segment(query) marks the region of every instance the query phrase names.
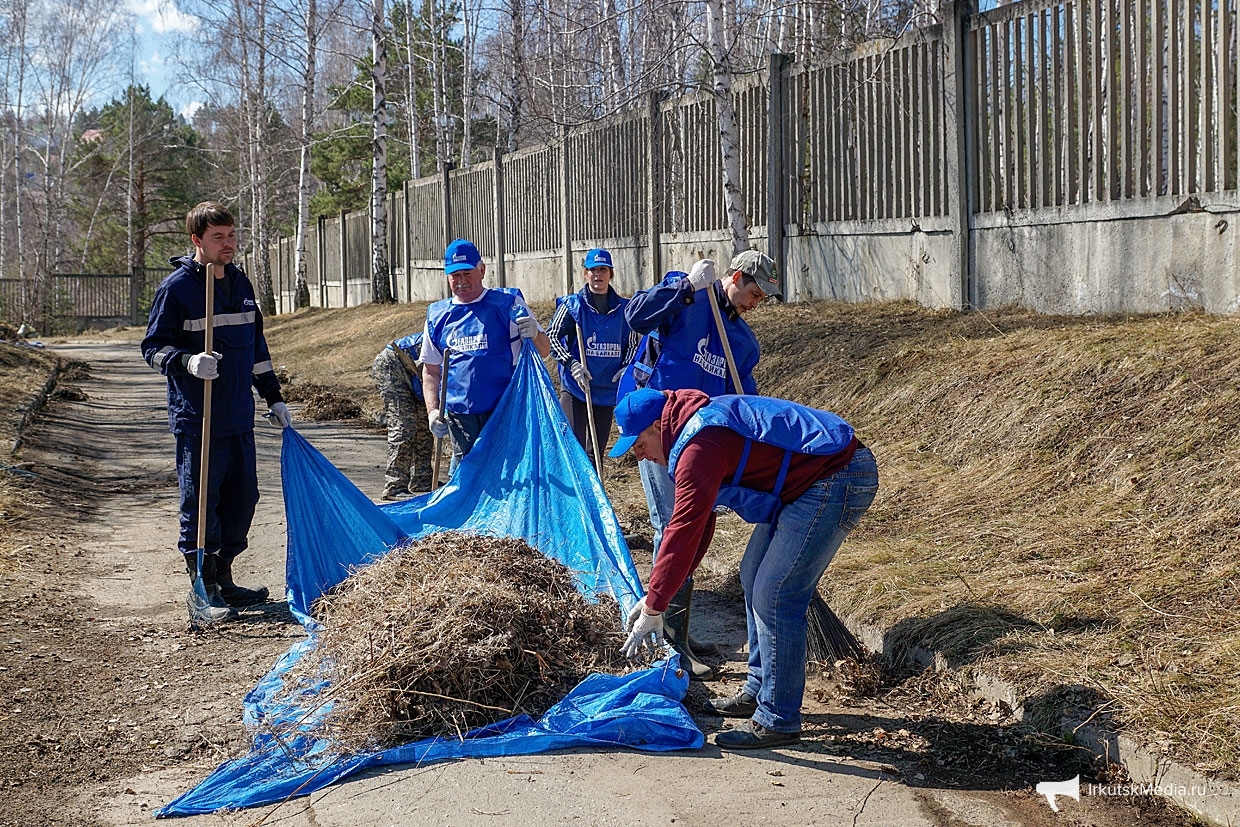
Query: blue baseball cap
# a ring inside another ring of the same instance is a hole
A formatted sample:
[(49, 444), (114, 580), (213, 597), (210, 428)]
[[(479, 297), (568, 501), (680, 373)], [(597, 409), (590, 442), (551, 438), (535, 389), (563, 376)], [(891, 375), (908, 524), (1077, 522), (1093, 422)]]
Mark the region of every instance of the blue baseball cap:
[(585, 256), (584, 265), (584, 269), (591, 269), (597, 266), (605, 266), (614, 269), (610, 252), (602, 248), (596, 248), (588, 251)]
[(609, 453), (609, 457), (618, 457), (629, 451), (640, 434), (661, 417), (667, 398), (661, 391), (649, 388), (640, 388), (625, 395), (615, 407), (614, 414), (621, 436)]
[(466, 239), (458, 238), (451, 242), (446, 248), (444, 260), (444, 274), (450, 274), (460, 271), (475, 268), (481, 261), (481, 257), (475, 245)]

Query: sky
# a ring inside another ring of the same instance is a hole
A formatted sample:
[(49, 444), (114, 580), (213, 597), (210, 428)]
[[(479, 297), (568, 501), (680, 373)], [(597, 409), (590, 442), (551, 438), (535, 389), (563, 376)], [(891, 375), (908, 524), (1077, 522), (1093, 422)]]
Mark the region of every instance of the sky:
[(137, 23), (138, 44), (136, 69), (141, 82), (149, 86), (153, 98), (157, 99), (162, 95), (170, 105), (188, 119), (203, 103), (193, 95), (198, 91), (194, 86), (180, 83), (177, 79), (176, 68), (168, 66), (168, 59), (177, 41), (193, 35), (199, 25), (198, 19), (179, 10), (174, 0), (129, 0), (129, 8)]

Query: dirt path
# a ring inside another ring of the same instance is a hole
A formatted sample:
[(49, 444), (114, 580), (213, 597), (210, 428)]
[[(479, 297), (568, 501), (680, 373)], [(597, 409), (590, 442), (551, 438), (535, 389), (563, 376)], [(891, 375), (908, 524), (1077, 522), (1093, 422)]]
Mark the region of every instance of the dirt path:
[[(22, 459), (35, 462), (40, 488), (53, 496), (57, 511), (40, 521), (44, 536), (33, 540), (16, 575), (0, 589), (0, 784), (0, 825), (147, 824), (153, 811), (190, 787), (223, 760), (245, 749), (239, 711), (243, 695), (302, 631), (282, 607), (249, 613), (213, 634), (187, 632), (183, 599), (187, 581), (173, 552), (177, 520), (172, 440), (165, 428), (163, 379), (143, 365), (132, 342), (57, 346), (60, 355), (89, 363), (89, 378), (78, 381), (84, 400), (55, 402), (28, 435)], [(1085, 797), (1056, 816), (1029, 788), (1039, 780), (1069, 777), (1079, 769), (1062, 751), (1026, 741), (998, 709), (954, 718), (905, 685), (845, 706), (807, 701), (807, 740), (797, 748), (749, 755), (722, 753), (714, 748), (672, 755), (583, 751), (402, 768), (372, 773), (286, 805), (190, 819), (186, 825), (274, 824), (302, 826), (418, 824), (748, 825), (1111, 825), (1191, 823), (1151, 801)], [(243, 582), (262, 582), (282, 592), (285, 526), (279, 482), (278, 431), (258, 426), (261, 500), (248, 554), (237, 562)], [(382, 438), (339, 424), (298, 423), (299, 430), (370, 496), (381, 487)], [(694, 607), (729, 654), (722, 681), (710, 690), (730, 693), (742, 674), (743, 619), (727, 596), (706, 592)], [(709, 733), (721, 722), (700, 712), (708, 689), (695, 684), (686, 703)]]

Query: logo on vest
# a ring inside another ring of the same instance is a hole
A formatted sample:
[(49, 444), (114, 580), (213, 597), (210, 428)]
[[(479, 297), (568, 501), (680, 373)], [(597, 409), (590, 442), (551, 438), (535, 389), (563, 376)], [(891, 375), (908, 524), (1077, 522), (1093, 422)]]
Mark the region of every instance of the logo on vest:
[(597, 341), (596, 334), (591, 334), (586, 340), (586, 357), (611, 358), (619, 358), (621, 354), (621, 346), (617, 343)]
[(484, 351), (488, 349), (487, 334), (485, 332), (472, 336), (464, 336), (460, 335), (450, 336), (448, 340), (447, 345), (453, 352)]
[(726, 361), (724, 357), (713, 354), (707, 349), (709, 337), (703, 337), (697, 344), (697, 350), (692, 361), (704, 371), (719, 378), (726, 378)]

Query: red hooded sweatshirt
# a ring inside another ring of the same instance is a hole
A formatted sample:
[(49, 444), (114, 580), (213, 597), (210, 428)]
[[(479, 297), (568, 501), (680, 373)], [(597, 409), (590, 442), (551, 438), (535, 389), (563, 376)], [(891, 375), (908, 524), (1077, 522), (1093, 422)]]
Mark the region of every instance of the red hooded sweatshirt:
[[(695, 571), (710, 545), (715, 527), (714, 507), (720, 486), (735, 475), (746, 438), (726, 427), (712, 426), (701, 429), (682, 449), (674, 475), (675, 498), (672, 516), (665, 527), (646, 598), (646, 607), (653, 612), (663, 612), (687, 577)], [(849, 463), (859, 444), (855, 436), (849, 446), (842, 451), (828, 456), (797, 454), (792, 458), (780, 497), (784, 505), (796, 500), (817, 481), (831, 476)], [(678, 436), (693, 415), (710, 401), (710, 397), (698, 390), (670, 390), (660, 421), (664, 456), (668, 456)], [(754, 442), (740, 483), (741, 487), (773, 493), (785, 453), (783, 449)]]

